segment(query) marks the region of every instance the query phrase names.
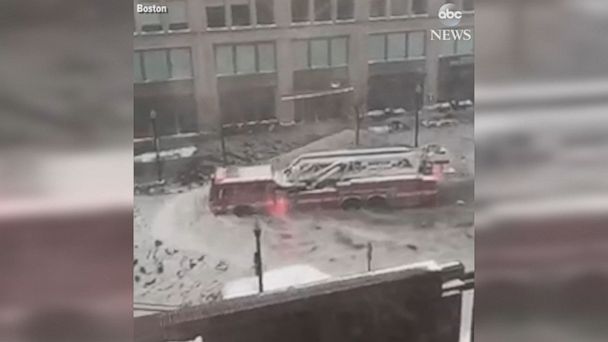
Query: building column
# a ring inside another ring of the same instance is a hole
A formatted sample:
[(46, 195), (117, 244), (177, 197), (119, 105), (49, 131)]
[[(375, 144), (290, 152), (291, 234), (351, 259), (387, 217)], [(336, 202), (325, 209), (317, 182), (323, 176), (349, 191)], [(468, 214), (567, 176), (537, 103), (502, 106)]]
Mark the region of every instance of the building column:
[(437, 40), (431, 40), (430, 31), (427, 31), (426, 44), (426, 55), (425, 66), (426, 72), (424, 88), (425, 90), (425, 104), (430, 105), (435, 104), (437, 100), (439, 88), (439, 57), (441, 53), (441, 41)]
[(221, 115), (219, 103), (219, 96), (217, 86), (217, 80), (214, 62), (215, 61), (214, 48), (212, 43), (202, 39), (198, 36), (195, 44), (196, 52), (193, 57), (193, 63), (195, 66), (195, 88), (197, 92), (196, 97), (198, 108), (199, 123), (201, 131), (214, 131), (218, 129), (220, 123)]
[[(426, 57), (425, 64), (426, 74), (424, 87), (425, 89), (425, 97), (424, 101), (425, 105), (432, 105), (436, 103), (439, 93), (439, 58), (442, 52), (442, 42), (438, 40), (431, 40), (431, 31), (429, 28), (426, 32)], [(443, 28), (437, 16), (438, 10), (446, 2), (442, 0), (428, 0), (428, 12), (430, 20), (434, 23), (431, 27), (433, 29), (441, 29)]]
[(276, 115), (281, 125), (287, 125), (292, 124), (295, 120), (295, 102), (292, 100), (286, 101), (282, 100), (282, 96), (290, 95), (294, 93), (293, 84), (294, 62), (293, 49), (291, 40), (285, 36), (276, 40), (276, 62), (277, 76), (276, 107)]
[(368, 37), (367, 32), (364, 26), (357, 26), (350, 35), (349, 42), (349, 77), (351, 84), (354, 88), (354, 92), (353, 105), (362, 106), (362, 110), (367, 111), (367, 105), (368, 83), (369, 76), (368, 55)]
[[(369, 59), (368, 53), (369, 49), (368, 44), (369, 35), (367, 33), (366, 25), (356, 25), (349, 37), (349, 53), (348, 57), (349, 69), (349, 77), (351, 84), (354, 88), (353, 105), (362, 105), (364, 111), (367, 111), (368, 79), (369, 79), (369, 67), (368, 63)], [(354, 18), (357, 23), (364, 23), (369, 21), (369, 1), (355, 1), (354, 6)]]

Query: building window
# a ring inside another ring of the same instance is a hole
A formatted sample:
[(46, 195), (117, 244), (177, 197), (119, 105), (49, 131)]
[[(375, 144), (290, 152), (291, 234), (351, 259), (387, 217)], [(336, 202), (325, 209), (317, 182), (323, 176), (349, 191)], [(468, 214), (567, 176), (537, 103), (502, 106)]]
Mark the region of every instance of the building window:
[(169, 23), (168, 30), (184, 30), (188, 29), (187, 10), (185, 1), (172, 0), (172, 1), (167, 2)]
[(300, 70), (312, 68), (340, 67), (348, 65), (348, 38), (344, 37), (337, 37), (333, 38), (323, 39), (299, 40), (294, 41), (295, 61), (296, 69)]
[(206, 6), (207, 22), (207, 28), (217, 28), (226, 27), (226, 21), (225, 6)]
[(331, 45), (330, 49), (331, 53), (331, 66), (346, 66), (348, 63), (348, 38), (335, 38), (331, 40)]
[(409, 1), (410, 0), (391, 0), (391, 16), (404, 16), (408, 14), (407, 8)]
[(275, 70), (276, 61), (275, 60), (275, 55), (274, 44), (270, 43), (262, 43), (257, 45), (258, 56), (259, 62), (259, 72), (271, 72)]
[(248, 74), (256, 72), (255, 51), (255, 45), (236, 45), (236, 74)]
[(428, 12), (428, 7), (427, 0), (412, 0), (412, 13), (415, 14), (427, 14)]
[(178, 48), (174, 49), (166, 49), (150, 50), (135, 52), (134, 57), (135, 82), (150, 81), (148, 82), (160, 81), (184, 79), (188, 79), (192, 78), (192, 65), (191, 52), (189, 48)]
[(316, 21), (331, 21), (331, 1), (325, 0), (314, 0), (315, 20)]
[(445, 40), (441, 42), (441, 54), (445, 56), (446, 55), (451, 55), (455, 54), (456, 48), (456, 41), (454, 40)]
[(141, 58), (142, 58), (140, 52), (135, 52), (134, 55), (133, 64), (134, 76), (134, 80), (137, 84), (137, 82), (142, 82), (145, 80), (142, 67)]
[(219, 75), (229, 75), (235, 73), (233, 48), (230, 46), (218, 46), (216, 49), (216, 73)]
[(408, 57), (424, 57), (425, 53), (425, 40), (426, 36), (424, 31), (418, 31), (416, 32), (410, 32), (408, 35), (408, 48), (407, 46)]
[(172, 79), (187, 79), (192, 77), (192, 63), (190, 49), (186, 48), (182, 48), (180, 49), (173, 49), (169, 50), (170, 54), (171, 76)]
[[(161, 21), (161, 14), (155, 13), (136, 13), (136, 21), (138, 25), (139, 30), (143, 32), (159, 32), (163, 31), (163, 27)], [(153, 3), (145, 3), (145, 5), (150, 5), (154, 4), (158, 5), (161, 3)]]
[(251, 26), (250, 10), (248, 4), (235, 4), (231, 6), (232, 20), (232, 26)]
[(441, 48), (441, 54), (445, 56), (455, 55), (459, 55), (474, 54), (474, 39), (469, 40), (448, 40), (442, 41)]
[(463, 0), (463, 11), (474, 11), (474, 0)]
[(371, 35), (369, 39), (369, 62), (376, 62), (400, 60), (404, 60), (410, 58), (415, 58), (424, 57), (425, 53), (425, 42), (426, 36), (424, 31), (411, 31), (413, 32), (383, 34)]
[(308, 53), (308, 40), (295, 40), (294, 43), (294, 47), (295, 57), (294, 55), (295, 63), (295, 68), (298, 70), (306, 69), (310, 67), (308, 62), (309, 58)]
[(251, 74), (261, 72), (274, 72), (276, 69), (275, 48), (273, 43), (251, 43), (253, 44), (220, 45), (215, 48), (216, 64), (216, 75)]
[(395, 33), (387, 35), (387, 60), (402, 60), (407, 57), (406, 40), (406, 33)]
[(309, 22), (309, 0), (291, 0), (292, 16), (292, 22)]
[(374, 62), (379, 61), (384, 61), (386, 53), (386, 35), (371, 35), (369, 38), (369, 60)]
[(145, 75), (147, 81), (161, 81), (166, 80), (170, 78), (169, 66), (167, 52), (166, 50), (151, 50), (149, 51), (144, 51), (143, 56)]
[(256, 4), (257, 22), (258, 25), (267, 25), (274, 24), (274, 0), (256, 0)]
[(386, 15), (386, 0), (371, 0), (370, 5), (370, 17), (374, 18), (375, 17), (385, 17)]
[(456, 43), (456, 54), (473, 54), (474, 52), (474, 46), (472, 38), (471, 40), (457, 40)]
[(338, 0), (337, 5), (337, 19), (340, 20), (344, 20), (353, 19), (354, 15), (354, 0)]
[(329, 66), (329, 52), (328, 41), (323, 39), (324, 40), (312, 40), (310, 43), (310, 65), (312, 68), (325, 67)]

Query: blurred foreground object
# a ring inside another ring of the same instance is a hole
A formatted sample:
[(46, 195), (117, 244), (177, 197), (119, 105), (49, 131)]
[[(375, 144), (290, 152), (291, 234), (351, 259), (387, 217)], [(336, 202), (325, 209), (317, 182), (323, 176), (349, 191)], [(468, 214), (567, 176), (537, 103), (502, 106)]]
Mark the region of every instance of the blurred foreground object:
[(440, 265), (430, 261), (351, 276), (324, 280), (314, 283), (275, 290), (162, 313), (135, 318), (135, 342), (187, 341), (201, 335), (205, 341), (291, 341), (295, 342), (318, 341), (346, 342), (351, 341), (434, 341), (459, 342), (463, 331), (467, 337), (470, 330), (470, 304), (467, 311), (463, 306), (463, 292), (471, 290), (473, 282), (472, 273), (465, 273), (463, 265), (457, 262)]
[(82, 342), (87, 341), (127, 341), (131, 339), (132, 257), (132, 130), (131, 30), (132, 3), (114, 0), (99, 2), (74, 0), (59, 2), (36, 1), (32, 2), (10, 1), (4, 5), (0, 29), (2, 51), (0, 58), (0, 163), (0, 341)]
[(503, 2), (484, 0), (477, 2), (476, 99), (476, 304), (476, 337), (481, 341), (605, 341), (608, 337), (604, 322), (608, 314), (608, 176), (608, 70), (606, 63), (608, 28), (605, 19), (608, 3), (594, 0), (573, 1), (545, 0)]

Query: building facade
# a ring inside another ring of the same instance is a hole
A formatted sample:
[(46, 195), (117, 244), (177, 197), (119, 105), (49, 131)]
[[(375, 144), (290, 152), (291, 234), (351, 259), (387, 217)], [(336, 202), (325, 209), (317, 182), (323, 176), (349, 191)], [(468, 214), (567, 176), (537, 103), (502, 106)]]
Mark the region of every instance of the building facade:
[[(445, 28), (437, 16), (438, 10), (446, 1), (440, 0), (164, 0), (139, 4), (166, 6), (166, 13), (137, 13), (138, 2), (134, 3), (135, 20), (134, 35), (134, 71), (135, 138), (151, 136), (150, 113), (156, 112), (158, 131), (163, 136), (216, 130), (222, 125), (275, 121), (281, 124), (345, 115), (354, 111), (353, 106), (360, 106), (369, 110), (391, 108), (411, 109), (414, 105), (416, 85), (423, 85), (427, 104), (453, 99), (473, 99), (473, 40), (432, 40), (430, 30)], [(473, 0), (451, 0), (464, 14), (456, 29), (473, 29)]]

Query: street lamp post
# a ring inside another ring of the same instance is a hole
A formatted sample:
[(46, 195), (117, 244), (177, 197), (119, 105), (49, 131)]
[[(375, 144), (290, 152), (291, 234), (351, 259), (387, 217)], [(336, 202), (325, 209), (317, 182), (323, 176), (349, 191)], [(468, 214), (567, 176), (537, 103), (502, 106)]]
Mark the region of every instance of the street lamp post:
[(155, 110), (151, 110), (150, 114), (150, 118), (153, 131), (154, 139), (154, 145), (156, 156), (157, 181), (161, 183), (163, 182), (162, 171), (162, 165), (160, 153), (160, 142), (158, 134), (157, 121), (157, 114)]
[(414, 146), (417, 147), (419, 146), (419, 118), (423, 103), (423, 97), (424, 91), (423, 86), (420, 82), (416, 87), (415, 92), (415, 115), (414, 138)]
[(360, 142), (360, 133), (361, 117), (359, 108), (356, 104), (354, 107), (353, 105), (355, 116), (355, 145), (358, 146), (359, 146)]
[(263, 269), (262, 265), (261, 244), (261, 229), (259, 224), (259, 220), (256, 218), (254, 225), (254, 232), (256, 243), (256, 251), (254, 255), (255, 272), (258, 278), (258, 285), (259, 291), (261, 294), (264, 290), (263, 283)]
[(227, 165), (227, 161), (226, 146), (225, 141), (224, 126), (220, 119), (219, 129), (220, 141), (221, 152), (222, 156), (223, 167)]

